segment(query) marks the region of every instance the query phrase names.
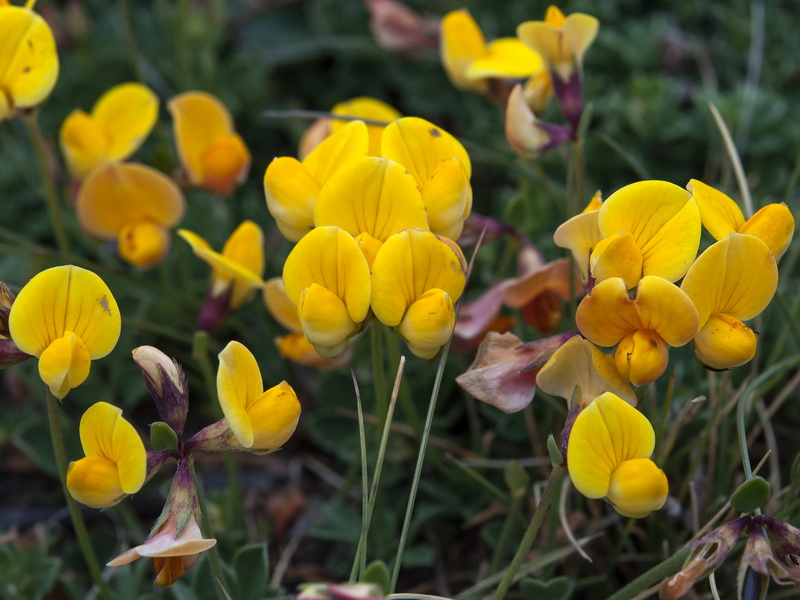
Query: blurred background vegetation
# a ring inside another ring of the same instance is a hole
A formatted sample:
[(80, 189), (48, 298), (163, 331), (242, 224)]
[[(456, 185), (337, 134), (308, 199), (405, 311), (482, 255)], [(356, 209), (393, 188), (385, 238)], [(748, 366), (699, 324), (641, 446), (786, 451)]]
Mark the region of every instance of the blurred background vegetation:
[[(264, 117), (264, 110), (329, 110), (335, 103), (356, 96), (371, 96), (440, 125), (464, 141), (473, 161), (474, 211), (513, 223), (552, 259), (562, 255), (552, 244), (552, 232), (564, 217), (566, 162), (560, 149), (541, 159), (541, 171), (515, 156), (503, 138), (503, 109), (450, 85), (434, 49), (397, 54), (379, 47), (370, 31), (370, 14), (361, 0), (156, 0), (128, 3), (141, 76), (162, 100), (159, 124), (135, 158), (171, 174), (178, 166), (166, 102), (178, 92), (197, 88), (215, 94), (227, 104), (253, 156), (250, 178), (233, 196), (222, 201), (203, 191), (186, 191), (187, 213), (181, 227), (200, 233), (217, 249), (241, 220), (250, 218), (266, 229), (267, 277), (278, 276), (291, 245), (279, 235), (266, 209), (261, 181), (266, 166), (276, 156), (294, 155), (308, 119)], [(797, 215), (800, 162), (800, 74), (797, 1), (680, 2), (629, 0), (598, 2), (574, 0), (561, 5), (565, 13), (588, 12), (601, 20), (600, 34), (585, 59), (585, 97), (593, 112), (586, 141), (587, 193), (599, 188), (606, 195), (640, 178), (664, 179), (682, 186), (695, 177), (739, 197), (707, 100), (717, 104), (738, 143), (756, 206), (785, 200)], [(213, 500), (212, 521), (226, 561), (245, 543), (268, 541), (274, 595), (305, 581), (347, 579), (359, 534), (358, 438), (350, 373), (315, 373), (282, 361), (272, 341), (281, 331), (257, 297), (212, 336), (211, 360), (230, 338), (240, 340), (256, 354), (268, 386), (285, 379), (296, 388), (305, 407), (299, 433), (274, 457), (238, 458), (244, 493), (243, 517), (228, 500), (223, 469), (215, 457), (201, 457), (199, 469)], [(399, 589), (450, 596), (464, 591), (484, 576), (497, 548), (505, 565), (521, 537), (537, 487), (547, 477), (546, 433), (559, 431), (566, 415), (563, 402), (540, 394), (524, 414), (504, 415), (467, 397), (452, 380), (470, 364), (470, 354), (449, 358)], [(71, 261), (93, 269), (107, 281), (123, 310), (123, 335), (116, 349), (64, 403), (70, 457), (78, 458), (77, 421), (85, 408), (100, 399), (118, 404), (144, 434), (157, 415), (129, 351), (141, 344), (155, 345), (182, 362), (192, 390), (189, 433), (216, 419), (192, 346), (196, 316), (205, 296), (210, 271), (177, 236), (166, 262), (149, 272), (137, 272), (116, 258), (113, 249), (86, 239), (67, 210), (74, 256), (56, 255), (33, 152), (21, 121), (0, 124), (0, 279), (17, 288), (43, 268)], [(679, 547), (722, 506), (738, 481), (738, 456), (729, 400), (751, 367), (725, 374), (706, 373), (686, 348), (672, 356), (673, 402), (665, 405), (666, 379), (645, 390), (641, 407), (661, 433), (656, 452), (671, 482), (671, 497), (665, 509), (635, 524), (615, 517), (602, 504), (570, 494), (562, 511), (577, 537), (597, 536), (586, 546), (592, 565), (573, 554), (553, 513), (534, 550), (545, 565), (534, 574), (541, 582), (565, 574), (577, 583), (573, 597), (603, 597)], [(57, 484), (35, 363), (2, 373), (0, 422), (0, 596), (11, 598), (83, 598), (88, 583)], [(66, 202), (73, 195), (57, 149), (58, 127), (73, 108), (87, 109), (112, 85), (137, 79), (121, 2), (39, 0), (36, 8), (51, 22), (59, 44), (61, 71), (58, 84), (39, 114)], [(369, 558), (391, 561), (396, 547), (417, 447), (417, 434), (435, 372), (435, 364), (410, 357), (406, 378), (414, 406), (399, 406), (369, 545)], [(101, 560), (142, 539), (159, 512), (168, 478), (160, 475), (141, 492), (112, 511), (86, 511)], [(761, 334), (757, 367), (799, 350), (797, 246), (782, 260), (779, 297), (757, 326)], [(791, 463), (800, 448), (796, 385), (779, 380), (765, 399), (769, 404), (783, 384), (787, 397), (754, 439), (754, 461), (772, 449), (768, 472), (773, 483), (797, 485)], [(408, 6), (422, 15), (440, 16), (453, 9), (468, 7), (489, 39), (513, 34), (517, 23), (542, 18), (548, 2), (530, 0), (408, 0)], [(119, 599), (213, 597), (205, 564), (169, 591), (152, 591), (150, 567), (142, 562), (112, 572)], [(473, 297), (496, 279), (513, 273), (514, 241), (502, 240), (483, 246), (466, 296)], [(373, 409), (368, 341), (357, 340), (353, 362), (369, 413)], [(515, 502), (505, 475), (511, 458), (521, 464), (532, 483)], [(800, 514), (794, 486), (770, 507), (792, 522)], [(515, 331), (526, 341), (540, 336), (519, 318)], [(510, 506), (512, 525), (505, 547), (497, 543)], [(556, 105), (543, 118), (559, 121)], [(709, 401), (688, 404), (702, 394)]]

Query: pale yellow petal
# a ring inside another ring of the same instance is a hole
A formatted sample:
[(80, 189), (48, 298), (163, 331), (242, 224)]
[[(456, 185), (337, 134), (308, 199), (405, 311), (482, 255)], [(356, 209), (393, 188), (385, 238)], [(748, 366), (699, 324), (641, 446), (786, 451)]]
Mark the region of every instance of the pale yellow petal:
[(520, 79), (528, 77), (545, 67), (542, 57), (517, 38), (508, 37), (494, 40), (488, 44), (487, 53), (471, 62), (464, 73), (468, 80), (476, 80), (490, 77)]
[(692, 194), (698, 205), (703, 225), (716, 240), (724, 239), (729, 233), (738, 232), (745, 221), (743, 214), (737, 204), (729, 197), (720, 191), (696, 179), (692, 179), (686, 186), (687, 190)]
[(553, 239), (556, 245), (571, 251), (583, 279), (587, 279), (589, 271), (591, 252), (603, 238), (600, 232), (598, 220), (599, 210), (594, 210), (579, 214), (565, 222), (556, 229)]
[(297, 305), (290, 300), (285, 290), (282, 278), (278, 277), (269, 279), (264, 283), (263, 294), (265, 304), (268, 310), (275, 320), (285, 328), (293, 332), (301, 332), (301, 326), (299, 318), (297, 314)]
[(594, 41), (597, 35), (599, 27), (599, 21), (593, 16), (581, 13), (573, 13), (566, 18), (562, 26), (563, 38), (563, 48), (579, 65), (582, 64), (584, 54)]

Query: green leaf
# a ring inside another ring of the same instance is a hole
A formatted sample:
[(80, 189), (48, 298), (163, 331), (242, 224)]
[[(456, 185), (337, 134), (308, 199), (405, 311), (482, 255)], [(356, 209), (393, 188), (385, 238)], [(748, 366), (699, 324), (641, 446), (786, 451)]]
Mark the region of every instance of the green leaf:
[(551, 462), (555, 465), (563, 465), (563, 456), (559, 447), (551, 433), (547, 439), (547, 446), (548, 452), (550, 456)]
[(735, 509), (742, 513), (750, 513), (763, 505), (770, 499), (771, 493), (771, 486), (765, 479), (759, 476), (756, 476), (742, 483), (731, 496), (730, 503)]
[(235, 552), (232, 563), (237, 582), (236, 589), (237, 593), (235, 597), (239, 600), (256, 600), (264, 596), (268, 590), (269, 578), (269, 561), (266, 543), (246, 545)]
[(381, 587), (384, 594), (388, 594), (391, 585), (390, 580), (390, 574), (387, 566), (383, 561), (377, 560), (371, 563), (367, 566), (361, 579), (361, 583), (372, 583)]
[(565, 577), (558, 577), (545, 582), (536, 579), (532, 577), (525, 577), (520, 584), (520, 588), (526, 600), (566, 600), (571, 597), (575, 584), (575, 580)]
[(150, 429), (150, 439), (152, 448), (157, 451), (162, 450), (177, 450), (177, 445), (178, 441), (176, 432), (166, 423), (158, 421), (151, 424)]

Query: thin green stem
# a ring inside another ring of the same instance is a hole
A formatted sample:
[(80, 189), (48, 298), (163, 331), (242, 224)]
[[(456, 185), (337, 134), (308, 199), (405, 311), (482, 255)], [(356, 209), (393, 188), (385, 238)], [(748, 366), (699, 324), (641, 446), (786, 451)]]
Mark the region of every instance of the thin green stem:
[[(194, 465), (194, 460), (190, 457), (188, 460), (195, 486), (199, 509), (201, 516), (199, 524), (203, 538), (213, 538), (214, 536), (210, 526), (208, 509), (202, 485), (197, 475)], [(219, 553), (218, 545), (215, 545), (208, 550), (208, 553), (212, 574), (219, 584), (215, 588), (218, 600), (226, 600), (226, 596), (225, 591), (228, 587)]]
[(708, 105), (722, 137), (730, 162), (735, 174), (744, 206), (746, 219), (752, 217), (754, 212), (753, 205), (748, 183), (746, 178), (739, 154), (737, 150), (728, 128), (716, 107), (710, 100)]
[(69, 253), (70, 247), (69, 238), (64, 224), (59, 196), (48, 164), (45, 143), (38, 121), (38, 112), (34, 111), (22, 117), (26, 125), (35, 152), (37, 163), (42, 179), (50, 219), (59, 252), (63, 254)]
[(506, 570), (493, 596), (493, 600), (501, 600), (505, 597), (534, 541), (543, 522), (555, 491), (559, 488), (566, 471), (563, 467), (554, 465), (551, 473), (529, 526), (512, 561)]
[(119, 0), (119, 4), (123, 27), (129, 54), (136, 79), (140, 82), (144, 83), (143, 73), (140, 66), (138, 55), (138, 50), (133, 28), (128, 2), (128, 0)]
[(690, 547), (685, 547), (665, 560), (646, 572), (636, 579), (606, 599), (609, 600), (627, 600), (631, 599), (666, 577), (675, 573), (683, 566), (684, 562), (691, 551)]
[(365, 562), (365, 554), (362, 550), (362, 544), (365, 540), (368, 534), (369, 527), (367, 518), (369, 491), (369, 478), (367, 460), (366, 439), (364, 423), (363, 407), (359, 388), (354, 371), (350, 370), (355, 390), (358, 416), (359, 438), (359, 445), (361, 458), (362, 484), (362, 519), (361, 534), (355, 555), (349, 581), (352, 584), (356, 582), (359, 573), (363, 573)]
[(102, 573), (96, 556), (92, 547), (79, 505), (72, 497), (66, 485), (67, 467), (67, 460), (63, 434), (59, 418), (59, 402), (46, 386), (46, 400), (48, 415), (48, 419), (53, 449), (59, 476), (66, 502), (80, 548), (93, 580), (104, 600), (113, 600), (113, 596), (107, 583), (102, 577)]

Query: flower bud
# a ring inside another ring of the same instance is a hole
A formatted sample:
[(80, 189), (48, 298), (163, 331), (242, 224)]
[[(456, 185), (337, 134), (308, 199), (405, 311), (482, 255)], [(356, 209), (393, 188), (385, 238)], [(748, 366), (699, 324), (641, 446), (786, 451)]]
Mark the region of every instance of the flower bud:
[(133, 359), (142, 371), (148, 389), (155, 403), (162, 420), (172, 428), (178, 436), (182, 435), (188, 409), (188, 389), (183, 371), (177, 362), (169, 357), (157, 348), (150, 346), (142, 346), (133, 350), (132, 355)]

